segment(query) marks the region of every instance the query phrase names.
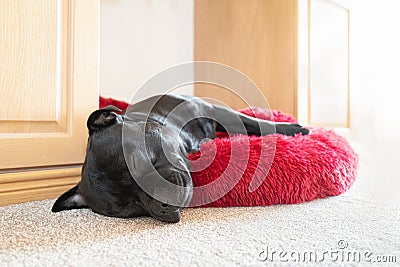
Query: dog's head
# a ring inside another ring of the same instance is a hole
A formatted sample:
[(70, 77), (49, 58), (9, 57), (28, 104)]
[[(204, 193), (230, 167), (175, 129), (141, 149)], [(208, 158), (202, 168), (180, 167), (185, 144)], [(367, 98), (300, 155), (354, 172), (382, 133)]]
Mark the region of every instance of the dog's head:
[[(54, 204), (52, 210), (54, 212), (65, 210), (83, 208), (91, 208), (94, 212), (108, 216), (125, 218), (143, 216), (150, 216), (165, 222), (179, 222), (181, 208), (187, 205), (190, 201), (192, 193), (192, 182), (180, 139), (173, 131), (159, 131), (162, 125), (140, 121), (136, 122), (128, 122), (127, 117), (116, 113), (121, 111), (112, 106), (110, 106), (93, 112), (89, 117), (87, 123), (89, 134), (85, 161), (82, 168), (81, 181), (74, 187), (59, 197)], [(177, 185), (178, 191), (167, 190), (160, 182), (160, 178), (172, 184)], [(146, 147), (140, 146), (140, 138), (146, 138)], [(171, 165), (168, 160), (172, 158), (177, 161)], [(147, 191), (142, 189), (142, 183), (147, 185)], [(176, 164), (180, 164), (182, 168), (176, 168)], [(127, 129), (123, 138), (123, 129)], [(168, 157), (169, 152), (174, 155)], [(164, 132), (164, 137), (160, 133)]]

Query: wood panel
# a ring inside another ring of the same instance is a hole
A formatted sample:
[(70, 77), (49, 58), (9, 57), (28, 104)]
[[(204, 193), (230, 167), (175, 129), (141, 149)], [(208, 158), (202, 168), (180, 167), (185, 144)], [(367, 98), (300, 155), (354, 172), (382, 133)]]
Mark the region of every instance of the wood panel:
[[(296, 90), (297, 84), (297, 0), (290, 0), (203, 0), (195, 2), (195, 60), (204, 61), (213, 61), (229, 65), (241, 71), (252, 79), (257, 84), (272, 108), (280, 109), (295, 115), (297, 110)], [(204, 84), (195, 84), (195, 95), (216, 98), (228, 104), (233, 108), (240, 108), (246, 105), (238, 96), (218, 87)], [(253, 100), (252, 95), (241, 97)]]
[(61, 0), (49, 0), (27, 1), (4, 0), (0, 2), (0, 93), (5, 100), (0, 107), (0, 147), (2, 151), (0, 158), (0, 169), (32, 167), (83, 163), (87, 137), (86, 118), (98, 105), (98, 0), (73, 1)]
[(70, 1), (18, 1), (6, 0), (1, 3), (0, 21), (1, 25), (0, 30), (0, 57), (3, 61), (0, 67), (1, 82), (0, 87), (1, 93), (8, 101), (1, 106), (0, 118), (1, 132), (6, 133), (61, 131), (66, 131), (67, 98), (68, 90), (67, 86), (68, 50), (70, 39), (69, 33), (70, 17)]
[(8, 205), (18, 203), (57, 197), (61, 194), (74, 186), (80, 179), (81, 166), (77, 167), (34, 171), (21, 171), (17, 173), (6, 173), (0, 174), (0, 206)]
[[(30, 121), (34, 120), (49, 121), (56, 120), (57, 99), (59, 91), (57, 84), (58, 46), (58, 40), (60, 32), (58, 28), (60, 18), (58, 12), (58, 1), (50, 0), (24, 2), (12, 0), (6, 0), (1, 2), (0, 19), (0, 56), (2, 60), (0, 67), (1, 92), (3, 98), (9, 100), (2, 103), (0, 115), (0, 121), (8, 120)], [(48, 97), (41, 97), (44, 91)]]

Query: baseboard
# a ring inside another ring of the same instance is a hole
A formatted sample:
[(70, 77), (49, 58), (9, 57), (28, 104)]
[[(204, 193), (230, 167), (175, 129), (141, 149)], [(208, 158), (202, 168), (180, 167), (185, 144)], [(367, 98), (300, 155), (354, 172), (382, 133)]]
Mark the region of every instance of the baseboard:
[(55, 198), (75, 185), (80, 179), (81, 167), (73, 166), (75, 167), (66, 167), (42, 170), (10, 172), (0, 174), (0, 206), (8, 205), (44, 199)]

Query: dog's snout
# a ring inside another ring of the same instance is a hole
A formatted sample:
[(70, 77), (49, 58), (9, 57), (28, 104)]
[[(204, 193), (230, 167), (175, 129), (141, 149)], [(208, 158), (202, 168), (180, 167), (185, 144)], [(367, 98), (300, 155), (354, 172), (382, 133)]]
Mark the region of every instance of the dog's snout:
[(162, 203), (160, 202), (153, 206), (153, 212), (160, 213), (165, 213), (178, 211), (179, 209), (178, 207), (174, 206), (164, 203)]
[(174, 206), (154, 200), (153, 200), (150, 206), (150, 214), (155, 218), (161, 221), (165, 222), (174, 223), (179, 222), (180, 218), (180, 210), (178, 207)]

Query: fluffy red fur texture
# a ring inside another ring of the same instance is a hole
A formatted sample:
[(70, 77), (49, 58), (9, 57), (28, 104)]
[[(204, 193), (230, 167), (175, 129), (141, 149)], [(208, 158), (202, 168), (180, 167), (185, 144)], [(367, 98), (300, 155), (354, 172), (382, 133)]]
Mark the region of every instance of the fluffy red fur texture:
[(103, 108), (109, 105), (112, 105), (122, 110), (125, 110), (128, 106), (129, 104), (126, 102), (118, 100), (116, 100), (112, 98), (105, 98), (100, 96), (99, 101), (99, 108)]
[[(346, 140), (331, 130), (312, 127), (310, 134), (305, 136), (299, 135), (293, 137), (276, 134), (261, 137), (257, 136), (236, 135), (229, 137), (221, 135), (214, 140), (203, 143), (199, 152), (189, 155), (194, 170), (199, 170), (192, 173), (193, 182), (195, 187), (209, 185), (200, 193), (195, 191), (191, 204), (206, 203), (219, 193), (229, 191), (224, 195), (210, 203), (200, 206), (207, 207), (253, 206), (264, 206), (278, 204), (293, 204), (341, 194), (348, 190), (356, 178), (358, 166), (358, 156)], [(260, 108), (239, 110), (250, 116), (282, 122), (296, 123), (296, 119), (292, 116), (279, 111), (270, 111)], [(100, 107), (112, 104), (122, 109), (126, 109), (127, 103), (115, 101), (105, 101), (100, 98)], [(249, 190), (252, 181), (260, 184), (255, 190)], [(201, 166), (206, 166), (203, 170)]]

